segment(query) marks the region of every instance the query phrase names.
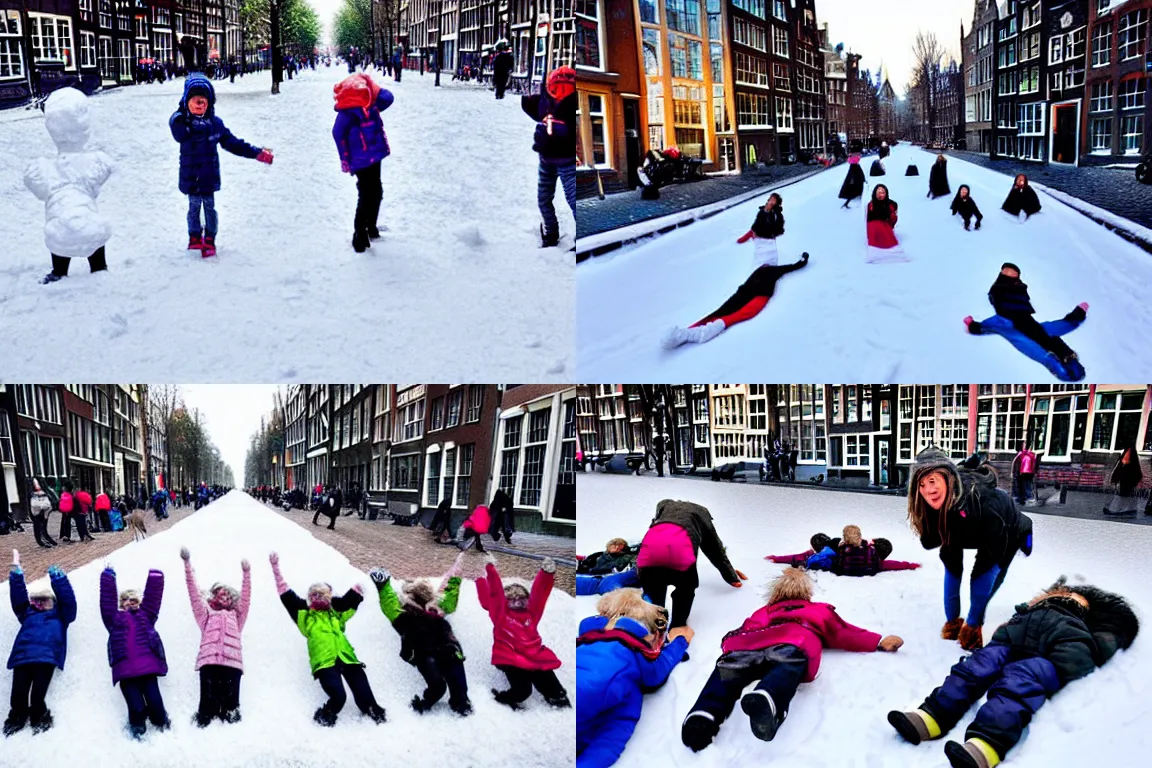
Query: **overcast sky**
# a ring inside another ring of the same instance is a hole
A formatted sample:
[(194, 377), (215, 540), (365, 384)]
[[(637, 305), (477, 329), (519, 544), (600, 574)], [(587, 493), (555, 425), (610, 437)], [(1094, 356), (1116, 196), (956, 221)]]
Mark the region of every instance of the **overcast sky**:
[(829, 40), (832, 45), (843, 41), (845, 49), (861, 55), (861, 66), (870, 70), (878, 69), (882, 61), (887, 69), (890, 81), (896, 93), (902, 96), (912, 68), (912, 44), (918, 30), (933, 31), (945, 50), (960, 62), (960, 27), (962, 20), (966, 33), (971, 24), (975, 0), (889, 0), (881, 3), (858, 0), (815, 0), (817, 21), (829, 23)]
[[(275, 405), (274, 397), (277, 385), (179, 385), (184, 401), (189, 410), (198, 408), (210, 439), (219, 448), (222, 458), (232, 469), (235, 483), (242, 485), (244, 481), (244, 463), (251, 436), (259, 429), (261, 417), (270, 414)], [(281, 392), (287, 394), (287, 385), (281, 385)]]

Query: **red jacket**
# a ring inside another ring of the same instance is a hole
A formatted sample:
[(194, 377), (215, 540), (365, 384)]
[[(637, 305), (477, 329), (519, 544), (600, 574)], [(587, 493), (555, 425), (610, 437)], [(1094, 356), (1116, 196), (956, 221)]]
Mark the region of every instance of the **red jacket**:
[(478, 534), (485, 534), (489, 532), (491, 521), (491, 515), (487, 506), (483, 505), (478, 505), (471, 515), (463, 522), (462, 527), (473, 531)]
[(106, 511), (110, 511), (111, 507), (111, 502), (109, 496), (103, 492), (97, 495), (95, 502), (95, 508), (97, 512)]
[(778, 644), (789, 644), (800, 648), (808, 658), (808, 670), (804, 681), (809, 682), (817, 676), (823, 647), (858, 652), (876, 651), (882, 635), (849, 624), (839, 617), (832, 605), (799, 600), (778, 602), (760, 609), (746, 620), (740, 628), (727, 634), (722, 641), (723, 652), (760, 650)]
[(561, 662), (551, 650), (544, 646), (538, 631), (538, 625), (554, 583), (554, 574), (542, 570), (537, 573), (530, 591), (527, 609), (523, 611), (509, 611), (501, 578), (495, 566), (490, 563), (486, 566), (486, 576), (476, 580), (480, 605), (488, 611), (494, 627), (494, 642), (491, 661), (492, 665), (505, 665), (533, 671), (553, 670), (561, 667)]
[(76, 504), (73, 511), (80, 514), (87, 514), (91, 510), (93, 501), (91, 495), (86, 491), (80, 490), (75, 492), (74, 497)]

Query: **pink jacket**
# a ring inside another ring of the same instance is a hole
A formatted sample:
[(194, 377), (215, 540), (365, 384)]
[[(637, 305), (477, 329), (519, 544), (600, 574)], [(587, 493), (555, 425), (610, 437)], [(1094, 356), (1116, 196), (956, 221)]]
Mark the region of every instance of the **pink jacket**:
[(561, 662), (551, 650), (544, 646), (538, 631), (538, 625), (554, 583), (554, 574), (542, 570), (537, 573), (530, 591), (527, 609), (523, 611), (509, 611), (501, 578), (495, 566), (490, 563), (486, 566), (486, 576), (476, 580), (480, 605), (488, 611), (494, 627), (494, 641), (491, 663), (536, 671), (553, 670), (561, 667)]
[(799, 600), (778, 602), (760, 609), (746, 620), (740, 628), (727, 634), (722, 641), (723, 652), (760, 650), (778, 644), (789, 644), (800, 648), (808, 658), (808, 669), (805, 682), (813, 680), (818, 673), (823, 647), (858, 652), (876, 651), (882, 635), (849, 624), (839, 617), (832, 605)]
[(1035, 468), (1036, 454), (1029, 450), (1026, 450), (1020, 453), (1020, 460), (1018, 472), (1021, 474), (1030, 474), (1035, 472)]
[(648, 529), (643, 539), (637, 560), (637, 567), (663, 567), (678, 571), (685, 571), (697, 561), (697, 555), (691, 539), (684, 528), (674, 523), (658, 523)]
[(209, 605), (197, 587), (194, 571), (189, 561), (185, 561), (186, 578), (193, 614), (202, 634), (200, 648), (195, 667), (198, 672), (204, 665), (220, 665), (243, 670), (241, 643), (241, 635), (250, 605), (250, 572), (244, 572), (240, 599), (233, 610), (218, 610)]
[(489, 532), (491, 521), (491, 515), (487, 506), (483, 505), (478, 505), (471, 515), (463, 522), (462, 527), (473, 531), (478, 534), (485, 534)]

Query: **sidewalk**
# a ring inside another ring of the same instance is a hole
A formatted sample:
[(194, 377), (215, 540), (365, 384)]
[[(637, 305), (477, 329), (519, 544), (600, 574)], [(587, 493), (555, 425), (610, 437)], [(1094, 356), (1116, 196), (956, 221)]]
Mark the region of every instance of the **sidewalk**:
[[(419, 525), (410, 527), (394, 525), (390, 520), (360, 520), (357, 515), (341, 516), (336, 522), (334, 530), (327, 530), (328, 518), (321, 516), (318, 526), (311, 525), (314, 512), (295, 509), (285, 513), (280, 507), (266, 506), (295, 522), (318, 539), (340, 551), (358, 568), (366, 571), (374, 566), (383, 565), (401, 579), (441, 574), (451, 566), (459, 552), (457, 546), (436, 544), (427, 529)], [(495, 554), (502, 577), (517, 577), (530, 582), (535, 576), (545, 555), (553, 557), (557, 564), (555, 588), (574, 595), (575, 587), (575, 540), (562, 537), (518, 533), (513, 535), (513, 544), (495, 543), (488, 534), (483, 538), (484, 547)], [(465, 560), (464, 578), (475, 579), (483, 574), (486, 558), (472, 547)]]

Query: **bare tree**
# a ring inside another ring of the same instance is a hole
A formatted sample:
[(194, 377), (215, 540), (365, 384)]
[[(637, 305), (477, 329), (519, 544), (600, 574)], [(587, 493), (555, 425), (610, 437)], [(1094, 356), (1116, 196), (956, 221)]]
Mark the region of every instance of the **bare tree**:
[(165, 449), (166, 465), (164, 469), (166, 485), (172, 483), (171, 473), (172, 463), (172, 446), (170, 438), (170, 429), (175, 413), (182, 403), (182, 396), (178, 385), (148, 385), (148, 398), (153, 407), (153, 410), (159, 419), (155, 426), (160, 433)]
[(935, 138), (936, 109), (936, 81), (939, 76), (940, 63), (945, 53), (944, 49), (933, 32), (919, 30), (913, 44), (914, 68), (912, 82), (913, 92), (917, 94), (924, 111), (924, 118), (927, 122), (928, 135), (924, 140), (931, 141)]

